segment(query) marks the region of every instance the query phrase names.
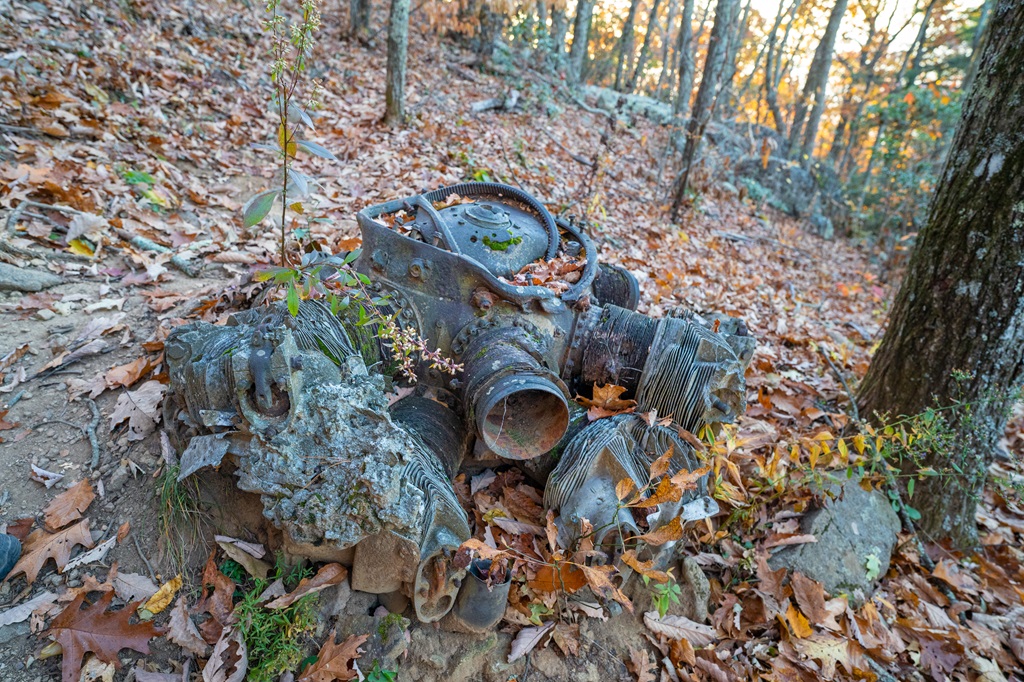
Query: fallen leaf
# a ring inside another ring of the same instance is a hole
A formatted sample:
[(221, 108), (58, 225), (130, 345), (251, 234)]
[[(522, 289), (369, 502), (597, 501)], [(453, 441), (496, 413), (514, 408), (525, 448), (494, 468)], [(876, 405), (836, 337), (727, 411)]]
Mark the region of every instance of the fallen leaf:
[(683, 536), (683, 530), (680, 518), (676, 517), (668, 523), (658, 527), (649, 533), (639, 536), (635, 539), (645, 542), (649, 545), (658, 546), (668, 542), (680, 540)]
[(247, 649), (241, 633), (237, 628), (226, 629), (217, 642), (203, 671), (203, 682), (242, 682), (245, 678), (248, 666), (248, 660)]
[(593, 398), (589, 399), (577, 396), (577, 401), (585, 407), (589, 408), (587, 414), (589, 422), (619, 414), (632, 412), (636, 410), (638, 403), (634, 400), (624, 400), (619, 397), (628, 390), (624, 387), (611, 384), (600, 386), (595, 383), (593, 387)]
[(135, 610), (132, 605), (113, 612), (107, 610), (114, 596), (113, 592), (107, 592), (94, 604), (83, 610), (84, 595), (80, 595), (59, 614), (54, 619), (46, 634), (60, 644), (63, 656), (62, 667), (62, 682), (78, 682), (83, 657), (88, 652), (94, 653), (100, 660), (120, 666), (118, 653), (121, 649), (129, 648), (145, 655), (150, 653), (148, 643), (150, 639), (159, 635), (160, 631), (151, 623), (130, 623), (130, 619)]
[(206, 657), (210, 647), (202, 638), (198, 629), (192, 621), (188, 613), (184, 595), (177, 597), (179, 598), (171, 612), (166, 635), (170, 641), (180, 646), (186, 651), (200, 658)]
[(125, 391), (119, 395), (110, 422), (111, 429), (128, 419), (129, 425), (127, 437), (129, 441), (141, 440), (154, 430), (160, 418), (158, 407), (166, 391), (166, 387), (158, 381), (152, 380), (143, 384), (135, 391)]
[(183, 582), (181, 573), (176, 576), (176, 577), (168, 581), (158, 589), (156, 593), (152, 595), (142, 608), (147, 611), (155, 615), (166, 609), (171, 603), (175, 595), (181, 587)]
[(257, 559), (234, 543), (218, 540), (217, 543), (229, 558), (240, 564), (250, 575), (261, 580), (266, 580), (267, 576), (273, 567), (268, 563)]
[(53, 593), (47, 591), (40, 594), (28, 601), (8, 609), (0, 613), (0, 628), (16, 623), (22, 622), (28, 618), (38, 608), (50, 605), (56, 602), (57, 596)]
[(786, 618), (794, 635), (801, 639), (805, 639), (809, 637), (813, 634), (813, 629), (811, 628), (807, 618), (802, 614), (797, 609), (791, 602), (786, 609)]
[(32, 532), (26, 539), (23, 545), (22, 556), (6, 578), (8, 580), (19, 574), (24, 572), (28, 584), (32, 584), (47, 561), (53, 559), (59, 572), (67, 565), (73, 548), (79, 544), (88, 548), (93, 547), (93, 541), (90, 533), (88, 520), (82, 520), (77, 524), (57, 533), (52, 534), (40, 529)]
[(642, 561), (637, 558), (635, 550), (630, 549), (621, 556), (621, 560), (628, 566), (642, 575), (657, 582), (663, 583), (668, 582), (670, 576), (664, 572), (653, 568), (654, 560)]
[(74, 569), (78, 567), (101, 561), (105, 558), (107, 554), (114, 546), (116, 542), (116, 537), (112, 537), (90, 550), (84, 552), (67, 562), (60, 572), (63, 573)]
[(147, 576), (131, 573), (118, 573), (113, 580), (115, 592), (119, 598), (127, 602), (140, 601), (146, 600), (154, 594), (155, 594), (158, 588), (156, 584)]
[(140, 357), (130, 363), (112, 368), (105, 373), (105, 383), (108, 388), (129, 387), (136, 383), (151, 367), (150, 362), (144, 357)]
[(200, 627), (204, 640), (209, 644), (213, 644), (219, 641), (225, 628), (233, 623), (235, 619), (233, 613), (233, 596), (236, 584), (219, 570), (215, 561), (216, 547), (209, 556), (203, 572), (201, 586), (201, 597), (193, 612), (200, 614), (207, 613), (212, 617)]
[(49, 531), (54, 532), (81, 518), (88, 507), (96, 497), (91, 484), (87, 479), (83, 479), (72, 487), (54, 498), (44, 510), (44, 525)]
[(811, 579), (796, 571), (791, 577), (791, 584), (794, 592), (794, 596), (800, 609), (810, 622), (816, 625), (822, 625), (829, 617), (825, 604), (824, 589), (820, 583)]
[(627, 669), (635, 676), (635, 682), (656, 682), (655, 672), (657, 668), (649, 653), (646, 649), (640, 649), (636, 650), (629, 648), (629, 658), (626, 664)]
[(304, 578), (293, 591), (266, 604), (266, 608), (275, 609), (286, 608), (305, 596), (316, 593), (331, 586), (342, 582), (347, 578), (348, 572), (346, 568), (340, 564), (332, 563), (322, 566), (316, 575), (311, 578)]
[(528, 582), (531, 589), (541, 592), (557, 592), (574, 593), (587, 584), (587, 578), (583, 571), (573, 564), (566, 562), (557, 562), (554, 566), (545, 564), (539, 567), (534, 578)]
[(512, 644), (510, 653), (508, 657), (508, 663), (512, 663), (530, 652), (543, 642), (545, 645), (549, 634), (553, 629), (556, 624), (552, 621), (540, 626), (536, 626), (526, 627), (520, 630)]
[(560, 621), (556, 623), (552, 636), (553, 640), (565, 656), (571, 656), (575, 657), (579, 655), (580, 645), (580, 627), (579, 623), (566, 623)]
[(85, 658), (85, 662), (79, 674), (79, 682), (113, 682), (116, 668), (112, 663), (104, 662), (97, 657), (91, 654), (87, 654)]
[(31, 465), (31, 470), (30, 479), (43, 484), (48, 489), (64, 478), (63, 474), (48, 471), (40, 468), (35, 465)]
[(357, 673), (353, 665), (355, 659), (360, 658), (359, 647), (367, 641), (368, 635), (352, 635), (340, 644), (336, 643), (336, 630), (332, 630), (317, 655), (317, 660), (307, 668), (298, 679), (298, 682), (333, 682), (337, 680), (345, 681), (357, 678)]
[(657, 611), (649, 611), (644, 614), (644, 625), (653, 632), (673, 640), (680, 639), (685, 639), (694, 647), (708, 646), (717, 640), (717, 634), (715, 628), (691, 620), (682, 616), (670, 615), (659, 619)]

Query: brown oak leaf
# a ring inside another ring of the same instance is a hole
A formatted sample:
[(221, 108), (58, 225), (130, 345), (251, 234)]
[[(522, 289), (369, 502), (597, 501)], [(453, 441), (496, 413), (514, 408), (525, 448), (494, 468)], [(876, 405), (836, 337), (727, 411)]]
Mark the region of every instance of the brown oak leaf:
[(33, 531), (24, 542), (22, 556), (7, 577), (8, 580), (21, 573), (25, 574), (28, 583), (32, 584), (47, 561), (53, 558), (58, 570), (62, 570), (69, 560), (73, 549), (77, 544), (91, 549), (94, 545), (89, 529), (88, 520), (83, 520), (78, 523), (57, 533), (49, 533), (40, 529)]
[(588, 420), (592, 421), (624, 413), (629, 413), (636, 410), (637, 404), (635, 400), (624, 400), (619, 397), (628, 390), (624, 387), (611, 384), (600, 386), (595, 383), (593, 387), (593, 398), (589, 399), (577, 396), (577, 401), (588, 409)]
[(47, 634), (60, 644), (63, 652), (62, 671), (62, 682), (78, 682), (84, 655), (91, 651), (101, 660), (121, 667), (118, 654), (121, 649), (129, 648), (146, 655), (150, 653), (148, 643), (150, 639), (159, 635), (161, 631), (151, 622), (130, 623), (130, 619), (135, 612), (137, 604), (131, 604), (118, 611), (107, 611), (114, 596), (113, 592), (107, 592), (94, 604), (82, 610), (85, 595), (80, 595), (59, 614), (55, 617)]
[(320, 651), (316, 662), (309, 666), (298, 679), (298, 682), (333, 682), (337, 680), (343, 681), (355, 679), (357, 674), (351, 665), (355, 658), (360, 658), (359, 647), (368, 639), (367, 635), (351, 636), (338, 645), (335, 640), (337, 630), (333, 630), (330, 634)]
[(92, 486), (88, 479), (83, 479), (72, 487), (54, 498), (44, 510), (44, 524), (48, 531), (54, 532), (81, 518), (83, 514), (95, 498), (95, 494)]

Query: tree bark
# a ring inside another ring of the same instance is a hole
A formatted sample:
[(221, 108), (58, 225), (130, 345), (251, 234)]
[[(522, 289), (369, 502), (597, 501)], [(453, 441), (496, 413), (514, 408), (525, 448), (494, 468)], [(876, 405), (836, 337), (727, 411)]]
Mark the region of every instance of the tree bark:
[(651, 39), (653, 32), (656, 28), (657, 24), (657, 18), (661, 0), (653, 0), (652, 4), (646, 33), (637, 61), (636, 66), (630, 79), (628, 86), (628, 92), (631, 93), (635, 92), (644, 70), (649, 53)]
[(372, 7), (372, 0), (350, 0), (350, 36), (363, 40), (369, 35), (370, 18)]
[(592, 20), (595, 0), (578, 0), (573, 29), (574, 33), (569, 55), (570, 75), (575, 82), (579, 82), (583, 76), (588, 54), (589, 31)]
[(716, 120), (731, 119), (734, 114), (732, 103), (733, 95), (733, 81), (735, 77), (737, 56), (747, 29), (747, 24), (751, 7), (751, 0), (747, 0), (741, 15), (735, 23), (732, 30), (729, 34), (719, 98), (725, 103), (717, 108)]
[(682, 171), (675, 187), (675, 196), (671, 211), (671, 218), (674, 222), (677, 218), (685, 198), (691, 168), (696, 151), (701, 141), (707, 124), (711, 117), (723, 71), (729, 33), (732, 29), (739, 6), (739, 0), (718, 0), (701, 82), (687, 127), (683, 158)]
[(692, 23), (695, 4), (695, 0), (684, 0), (680, 29), (677, 37), (676, 54), (678, 61), (678, 86), (673, 105), (673, 113), (680, 118), (685, 118), (689, 112), (691, 94), (692, 94), (695, 65), (692, 42), (693, 35), (692, 28)]
[(798, 154), (802, 166), (806, 168), (810, 165), (821, 117), (825, 103), (825, 96), (835, 43), (839, 28), (847, 7), (847, 0), (837, 0), (830, 15), (824, 34), (817, 47), (807, 79), (790, 135), (791, 153), (795, 147), (804, 124), (804, 111), (808, 102), (813, 98), (813, 104), (806, 122), (806, 129), (803, 133), (803, 141)]
[(664, 101), (667, 95), (670, 101), (673, 92), (675, 77), (676, 56), (672, 50), (674, 44), (672, 32), (678, 10), (678, 0), (669, 0), (663, 38), (661, 58), (662, 68), (656, 87), (656, 97), (660, 100)]
[(618, 42), (618, 55), (614, 87), (615, 91), (621, 91), (624, 70), (628, 72), (628, 63), (631, 59), (634, 46), (634, 31), (636, 15), (640, 4), (640, 0), (631, 0), (620, 38)]
[(564, 8), (555, 8), (553, 5), (551, 13), (551, 51), (556, 63), (556, 68), (560, 68), (564, 63), (566, 51), (565, 46), (568, 23)]
[[(925, 463), (944, 475), (922, 479), (910, 503), (922, 513), (921, 529), (929, 540), (950, 539), (960, 547), (976, 542), (974, 512), (990, 459), (1002, 434), (1010, 407), (1010, 394), (1024, 378), (1024, 107), (1008, 107), (1004, 103), (1024, 101), (1024, 4), (1019, 0), (1001, 0), (995, 9), (975, 85), (966, 98), (948, 158), (934, 196), (928, 218), (895, 301), (887, 331), (858, 393), (862, 414), (916, 415), (931, 407), (955, 406), (944, 415), (956, 435), (949, 450), (927, 452)], [(967, 379), (954, 377), (954, 371), (971, 372)]]
[(409, 18), (411, 0), (391, 0), (387, 42), (386, 85), (385, 95), (386, 105), (384, 121), (389, 125), (400, 125), (404, 119), (404, 107), (408, 40)]

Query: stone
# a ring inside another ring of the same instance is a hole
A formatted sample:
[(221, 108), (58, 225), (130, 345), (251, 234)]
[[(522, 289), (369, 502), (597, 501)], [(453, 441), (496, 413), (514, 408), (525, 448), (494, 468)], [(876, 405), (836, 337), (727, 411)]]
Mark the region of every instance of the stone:
[(378, 595), (354, 590), (352, 590), (344, 608), (344, 614), (348, 616), (367, 616), (378, 602)]
[(737, 178), (748, 178), (769, 191), (768, 204), (795, 217), (807, 217), (817, 192), (817, 186), (811, 174), (798, 165), (780, 157), (773, 156), (769, 158), (767, 166), (763, 166), (759, 155), (742, 158), (735, 166), (734, 173)]
[(833, 239), (835, 232), (832, 220), (826, 216), (816, 213), (810, 217), (810, 222), (814, 232), (823, 238), (829, 240)]
[(33, 318), (43, 321), (47, 321), (52, 319), (57, 315), (54, 311), (44, 308), (37, 311), (33, 316)]
[(61, 284), (63, 280), (58, 276), (45, 271), (17, 267), (4, 263), (0, 263), (0, 291), (38, 292)]
[(15, 623), (0, 627), (0, 644), (6, 644), (19, 637), (24, 637), (28, 635), (30, 631), (30, 625), (28, 621)]
[(120, 491), (123, 488), (129, 477), (129, 473), (127, 468), (123, 466), (119, 466), (112, 473), (105, 486), (108, 493)]
[[(326, 621), (343, 615), (351, 597), (352, 591), (347, 580), (329, 587), (320, 592), (319, 607), (321, 621)], [(371, 606), (367, 605), (367, 612)]]
[[(785, 566), (791, 573), (799, 572), (823, 584), (825, 590), (834, 597), (845, 593), (854, 607), (860, 605), (873, 591), (877, 580), (887, 572), (901, 526), (900, 521), (885, 495), (875, 490), (867, 491), (860, 486), (858, 479), (851, 479), (841, 484), (833, 484), (826, 490), (834, 496), (806, 514), (801, 521), (801, 532), (815, 535), (816, 542), (782, 547), (768, 561), (773, 571)], [(878, 559), (878, 568), (869, 575), (868, 562), (870, 556)]]
[[(707, 619), (710, 594), (710, 584), (702, 569), (691, 557), (686, 557), (672, 572), (680, 589), (679, 603), (672, 603), (668, 610), (668, 615), (678, 615), (703, 624)], [(654, 608), (653, 599), (654, 595), (653, 582), (646, 586), (639, 575), (633, 575), (627, 582), (624, 588), (624, 592), (634, 604), (637, 611), (641, 613)]]

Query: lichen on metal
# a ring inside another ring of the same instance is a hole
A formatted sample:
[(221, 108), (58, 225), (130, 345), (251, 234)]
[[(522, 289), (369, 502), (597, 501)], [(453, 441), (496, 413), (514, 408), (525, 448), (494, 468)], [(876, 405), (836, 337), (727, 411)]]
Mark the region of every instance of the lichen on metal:
[[(545, 488), (544, 503), (558, 515), (559, 541), (570, 544), (582, 518), (607, 530), (609, 541), (637, 528), (630, 514), (616, 514), (615, 483), (627, 476), (642, 488), (653, 460), (672, 449), (670, 473), (699, 468), (700, 462), (679, 428), (694, 433), (734, 419), (745, 407), (743, 374), (754, 347), (741, 322), (722, 316), (653, 319), (636, 312), (640, 288), (626, 269), (599, 263), (593, 241), (575, 224), (553, 218), (543, 205), (521, 190), (491, 183), (468, 183), (367, 208), (357, 214), (364, 250), (353, 266), (371, 280), (370, 291), (384, 296), (398, 323), (465, 367), (454, 377), (422, 363), (412, 394), (389, 407), (382, 370), (388, 347), (371, 329), (346, 322), (317, 301), (303, 301), (295, 318), (280, 304), (239, 313), (225, 326), (193, 324), (175, 330), (166, 343), (171, 383), (166, 419), (184, 455), (182, 472), (231, 460), (241, 488), (261, 495), (265, 516), (283, 531), (291, 545), (351, 563), (353, 588), (376, 592), (400, 591), (410, 597), (421, 621), (439, 620), (458, 602), (478, 625), (491, 617), (468, 607), (459, 592), (479, 587), (453, 564), (454, 550), (471, 535), (469, 521), (452, 487), (455, 474), (498, 464), (518, 466)], [(595, 383), (623, 386), (642, 412), (672, 419), (672, 426), (652, 425), (638, 415), (620, 415), (589, 423), (572, 398), (589, 394)], [(718, 511), (704, 479), (678, 503), (660, 505), (646, 519), (652, 530), (677, 518), (695, 521)], [(536, 261), (578, 263), (572, 281), (546, 286), (515, 276)]]

